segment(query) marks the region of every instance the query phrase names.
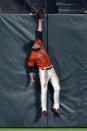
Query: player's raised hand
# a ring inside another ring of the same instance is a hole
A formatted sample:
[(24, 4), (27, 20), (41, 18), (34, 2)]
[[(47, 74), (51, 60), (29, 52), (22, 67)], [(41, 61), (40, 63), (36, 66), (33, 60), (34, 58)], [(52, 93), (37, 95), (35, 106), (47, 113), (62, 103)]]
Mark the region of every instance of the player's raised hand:
[(38, 19), (44, 19), (45, 15), (45, 10), (46, 9), (42, 8), (38, 11), (37, 12)]

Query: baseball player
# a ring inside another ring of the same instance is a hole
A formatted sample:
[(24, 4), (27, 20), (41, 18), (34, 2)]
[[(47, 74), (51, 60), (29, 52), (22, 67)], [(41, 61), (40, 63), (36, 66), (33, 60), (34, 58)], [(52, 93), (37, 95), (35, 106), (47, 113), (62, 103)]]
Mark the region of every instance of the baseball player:
[(28, 65), (30, 69), (30, 74), (29, 72), (30, 78), (30, 86), (31, 88), (34, 82), (35, 82), (34, 79), (33, 70), (32, 70), (35, 65), (35, 63), (36, 63), (38, 67), (40, 80), (41, 86), (41, 104), (42, 112), (44, 116), (47, 116), (47, 89), (48, 81), (50, 80), (51, 83), (54, 89), (54, 103), (52, 108), (51, 106), (51, 109), (52, 111), (58, 113), (56, 114), (61, 114), (61, 111), (59, 109), (59, 99), (60, 87), (59, 80), (55, 71), (51, 62), (51, 61), (44, 48), (42, 40), (42, 25), (43, 19), (45, 15), (45, 9), (41, 9), (37, 12), (38, 18), (39, 16), (38, 23), (37, 32), (37, 36), (36, 40), (32, 41), (32, 50), (31, 54), (29, 58)]

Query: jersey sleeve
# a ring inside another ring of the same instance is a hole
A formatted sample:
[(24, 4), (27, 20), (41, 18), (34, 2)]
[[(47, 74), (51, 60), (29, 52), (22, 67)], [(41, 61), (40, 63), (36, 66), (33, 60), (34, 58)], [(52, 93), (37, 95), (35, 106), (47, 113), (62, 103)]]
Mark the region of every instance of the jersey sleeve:
[(29, 59), (28, 64), (29, 67), (34, 67), (35, 65), (35, 60), (33, 52), (32, 52)]
[(34, 60), (30, 58), (28, 62), (28, 66), (33, 67), (34, 67), (35, 63), (35, 61)]

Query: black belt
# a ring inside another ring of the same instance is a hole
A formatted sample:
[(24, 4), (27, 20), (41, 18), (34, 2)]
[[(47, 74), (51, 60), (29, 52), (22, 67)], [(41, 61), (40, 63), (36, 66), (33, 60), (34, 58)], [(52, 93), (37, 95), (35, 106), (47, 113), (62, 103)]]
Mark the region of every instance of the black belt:
[(53, 66), (49, 67), (44, 69), (44, 68), (41, 70), (48, 70), (52, 68)]

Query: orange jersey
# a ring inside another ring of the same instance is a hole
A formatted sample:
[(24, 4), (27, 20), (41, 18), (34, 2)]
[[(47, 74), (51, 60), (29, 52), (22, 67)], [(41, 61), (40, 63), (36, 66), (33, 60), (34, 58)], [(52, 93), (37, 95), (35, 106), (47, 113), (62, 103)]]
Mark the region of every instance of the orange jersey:
[[(52, 66), (51, 61), (49, 57), (44, 49), (44, 47), (42, 42), (39, 38), (37, 41), (39, 43), (40, 47), (41, 48), (37, 51), (32, 51), (32, 52), (29, 59), (28, 64), (29, 66), (34, 67), (35, 63), (36, 63), (39, 69), (40, 69), (51, 66), (51, 64)], [(35, 43), (34, 42), (34, 44), (35, 44)]]

